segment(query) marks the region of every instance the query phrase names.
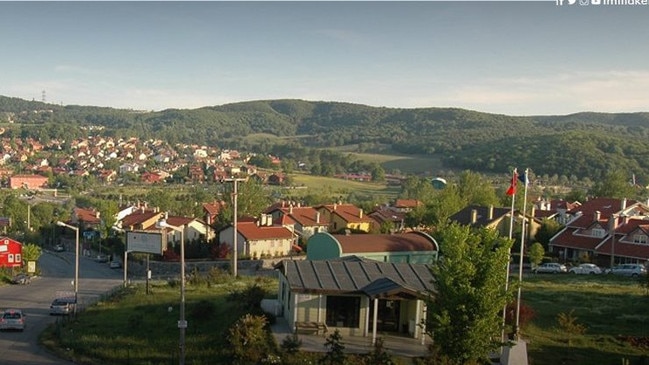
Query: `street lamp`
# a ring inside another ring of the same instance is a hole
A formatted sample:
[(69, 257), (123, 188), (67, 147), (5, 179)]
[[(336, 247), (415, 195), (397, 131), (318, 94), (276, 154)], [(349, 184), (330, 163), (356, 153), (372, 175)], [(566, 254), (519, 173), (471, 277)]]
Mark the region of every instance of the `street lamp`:
[(79, 274), (79, 227), (73, 226), (57, 220), (56, 224), (62, 227), (66, 227), (75, 231), (75, 270), (74, 285), (75, 303), (74, 310), (76, 314), (76, 309), (78, 300)]
[(180, 297), (180, 318), (178, 322), (179, 334), (180, 334), (179, 343), (180, 356), (179, 357), (179, 365), (185, 365), (185, 331), (187, 326), (187, 322), (185, 319), (185, 264), (184, 241), (184, 228), (174, 226), (167, 223), (165, 219), (159, 219), (156, 224), (156, 228), (168, 228), (178, 232), (180, 232), (181, 239), (180, 246), (180, 262), (181, 266), (180, 273), (181, 278)]

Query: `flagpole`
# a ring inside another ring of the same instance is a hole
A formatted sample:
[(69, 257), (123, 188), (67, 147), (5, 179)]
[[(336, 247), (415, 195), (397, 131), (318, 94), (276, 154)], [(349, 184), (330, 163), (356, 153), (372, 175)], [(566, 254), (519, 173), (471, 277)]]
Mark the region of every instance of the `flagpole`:
[(526, 211), (527, 193), (529, 181), (529, 169), (526, 169), (524, 173), (524, 194), (523, 213), (521, 233), (520, 249), (519, 268), (519, 281), (517, 297), (516, 318), (514, 333), (518, 340), (520, 330), (519, 326), (520, 318), (521, 292), (523, 269), (523, 262), (524, 246), (526, 234)]
[[(516, 192), (515, 188), (517, 179), (517, 169), (515, 168), (513, 169), (511, 184), (507, 192), (508, 195), (512, 191), (511, 207), (510, 216), (509, 239), (512, 239), (513, 235), (514, 218), (515, 200)], [(501, 336), (503, 343), (507, 341), (505, 333), (506, 322), (507, 304), (505, 304), (503, 308), (502, 318), (503, 322), (503, 327)], [(509, 284), (509, 276), (511, 256), (511, 247), (509, 253), (509, 258), (506, 267), (506, 271), (505, 292), (509, 291), (508, 290)]]

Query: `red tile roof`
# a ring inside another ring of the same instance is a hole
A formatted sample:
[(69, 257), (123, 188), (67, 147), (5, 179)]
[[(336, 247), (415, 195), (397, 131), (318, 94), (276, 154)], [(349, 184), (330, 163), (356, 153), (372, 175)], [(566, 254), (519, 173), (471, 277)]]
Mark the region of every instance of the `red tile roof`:
[(276, 239), (291, 239), (294, 235), (292, 231), (284, 227), (274, 226), (259, 226), (253, 222), (243, 222), (237, 224), (237, 231), (249, 241)]

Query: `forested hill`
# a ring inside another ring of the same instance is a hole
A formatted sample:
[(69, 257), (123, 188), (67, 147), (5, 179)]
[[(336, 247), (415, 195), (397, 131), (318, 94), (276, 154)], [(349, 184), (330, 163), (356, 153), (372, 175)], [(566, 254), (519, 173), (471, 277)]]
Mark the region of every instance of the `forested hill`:
[[(42, 138), (66, 138), (88, 134), (76, 127), (85, 126), (103, 126), (107, 134), (115, 136), (137, 136), (143, 138), (162, 138), (171, 143), (181, 142), (238, 148), (251, 146), (246, 136), (261, 133), (281, 138), (265, 138), (264, 145), (284, 143), (294, 146), (323, 147), (355, 146), (358, 151), (434, 155), (442, 159), (449, 168), (470, 169), (477, 171), (503, 173), (513, 166), (534, 166), (535, 173), (597, 178), (611, 169), (622, 169), (638, 176), (649, 176), (649, 113), (582, 113), (560, 116), (538, 116), (518, 117), (452, 108), (388, 108), (346, 103), (296, 100), (275, 100), (253, 101), (191, 109), (170, 109), (158, 112), (126, 110), (100, 107), (50, 104), (0, 96), (0, 117), (21, 126), (21, 135), (32, 135)], [(19, 133), (10, 127), (8, 133)]]

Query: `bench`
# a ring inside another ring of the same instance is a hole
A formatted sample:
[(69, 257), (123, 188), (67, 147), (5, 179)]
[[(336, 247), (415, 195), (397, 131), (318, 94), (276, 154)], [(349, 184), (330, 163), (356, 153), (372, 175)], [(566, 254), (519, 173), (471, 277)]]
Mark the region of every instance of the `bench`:
[(312, 334), (310, 335), (316, 334), (318, 335), (323, 334), (323, 335), (328, 331), (326, 324), (321, 322), (295, 322), (295, 332), (298, 334)]

